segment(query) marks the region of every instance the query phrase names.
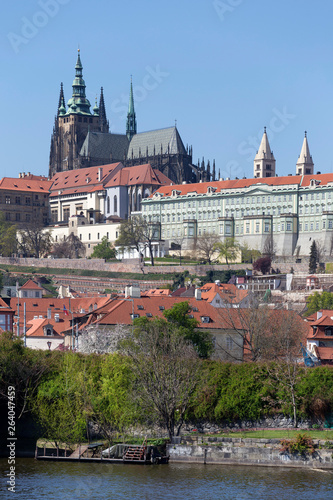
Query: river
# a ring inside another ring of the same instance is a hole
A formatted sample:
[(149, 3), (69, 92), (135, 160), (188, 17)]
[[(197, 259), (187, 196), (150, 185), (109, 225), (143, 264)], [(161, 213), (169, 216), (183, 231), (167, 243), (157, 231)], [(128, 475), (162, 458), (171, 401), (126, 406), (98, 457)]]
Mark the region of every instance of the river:
[(22, 500), (46, 499), (73, 500), (82, 499), (93, 500), (98, 499), (157, 500), (161, 499), (212, 500), (276, 500), (328, 500), (333, 497), (333, 470), (324, 472), (304, 469), (210, 465), (197, 464), (141, 465), (43, 462), (32, 459), (16, 459), (16, 490), (15, 494), (7, 490), (7, 480), (8, 464), (6, 459), (0, 459), (1, 478), (0, 487), (0, 500), (15, 498)]

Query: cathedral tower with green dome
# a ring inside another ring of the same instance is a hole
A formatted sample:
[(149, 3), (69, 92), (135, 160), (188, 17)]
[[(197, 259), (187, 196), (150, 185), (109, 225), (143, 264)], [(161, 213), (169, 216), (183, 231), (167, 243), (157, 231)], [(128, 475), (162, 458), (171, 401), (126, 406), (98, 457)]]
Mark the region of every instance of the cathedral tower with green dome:
[(60, 97), (51, 140), (49, 171), (50, 179), (56, 172), (81, 168), (79, 156), (80, 151), (89, 131), (94, 132), (108, 132), (108, 124), (105, 113), (103, 91), (101, 90), (101, 101), (103, 108), (102, 112), (103, 116), (101, 121), (98, 105), (96, 104), (91, 113), (91, 105), (86, 96), (86, 87), (82, 72), (83, 68), (79, 49), (75, 69), (75, 76), (72, 86), (72, 97), (69, 99), (66, 107), (63, 88), (63, 84), (61, 84)]

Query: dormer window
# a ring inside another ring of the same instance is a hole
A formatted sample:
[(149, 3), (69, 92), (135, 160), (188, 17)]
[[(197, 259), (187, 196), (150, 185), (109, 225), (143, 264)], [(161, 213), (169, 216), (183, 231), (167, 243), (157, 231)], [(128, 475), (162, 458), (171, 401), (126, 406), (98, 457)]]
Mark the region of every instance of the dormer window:
[(213, 194), (217, 189), (216, 187), (208, 186), (207, 190), (207, 194)]
[(201, 319), (202, 323), (209, 323), (210, 321), (210, 317), (206, 316), (202, 316)]
[(329, 327), (325, 327), (325, 335), (328, 336), (333, 336), (333, 326), (327, 326)]
[(47, 324), (47, 325), (43, 327), (45, 337), (46, 336), (53, 336), (53, 326), (49, 324)]

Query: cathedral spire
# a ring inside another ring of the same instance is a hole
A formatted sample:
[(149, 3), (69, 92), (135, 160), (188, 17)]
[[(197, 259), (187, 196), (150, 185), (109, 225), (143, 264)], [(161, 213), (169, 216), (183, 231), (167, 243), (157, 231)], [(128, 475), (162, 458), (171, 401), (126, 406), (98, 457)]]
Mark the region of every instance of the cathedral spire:
[(129, 101), (129, 105), (127, 117), (126, 135), (127, 135), (129, 141), (131, 140), (133, 136), (137, 133), (137, 127), (136, 116), (134, 108), (134, 100), (133, 91), (132, 78), (131, 76), (130, 96)]
[(72, 88), (72, 98), (68, 102), (68, 113), (83, 114), (87, 114), (91, 115), (90, 108), (90, 103), (86, 96), (85, 90), (86, 88), (85, 82), (83, 78), (82, 72), (83, 68), (81, 61), (80, 54), (80, 49), (78, 49), (78, 53), (77, 60), (75, 67), (75, 77), (73, 81)]
[(314, 164), (311, 156), (307, 139), (307, 133), (305, 130), (305, 135), (302, 146), (301, 152), (296, 165), (296, 174), (299, 175), (311, 175), (313, 174)]
[(61, 81), (61, 86), (60, 91), (59, 100), (57, 112), (57, 116), (59, 116), (59, 111), (61, 107), (65, 107), (65, 103), (63, 87), (63, 83)]
[(108, 133), (109, 131), (109, 123), (107, 119), (106, 114), (104, 98), (103, 87), (101, 87), (100, 99), (99, 104), (99, 123), (100, 131), (104, 133)]

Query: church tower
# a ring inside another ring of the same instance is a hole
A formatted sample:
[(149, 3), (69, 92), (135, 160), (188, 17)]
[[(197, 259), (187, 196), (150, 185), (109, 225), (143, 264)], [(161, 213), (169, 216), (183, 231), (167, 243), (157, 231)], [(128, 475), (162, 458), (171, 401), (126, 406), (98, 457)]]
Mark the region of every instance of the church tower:
[(132, 79), (131, 77), (130, 95), (129, 102), (129, 106), (128, 110), (127, 119), (126, 134), (129, 141), (130, 141), (135, 134), (137, 134), (137, 129), (136, 116), (134, 108), (134, 101), (133, 92)]
[(276, 161), (270, 147), (266, 131), (266, 126), (264, 132), (259, 149), (255, 157), (254, 162), (254, 178), (275, 177), (275, 165)]
[(95, 105), (92, 115), (90, 108), (90, 103), (86, 96), (86, 87), (82, 72), (83, 69), (80, 56), (80, 50), (78, 50), (77, 61), (75, 67), (75, 77), (72, 86), (72, 96), (69, 100), (66, 108), (63, 89), (63, 85), (61, 85), (58, 108), (52, 135), (51, 140), (49, 171), (50, 178), (57, 172), (79, 168), (78, 157), (83, 143), (89, 130), (99, 132), (102, 130), (108, 132), (108, 124), (105, 111), (103, 91), (101, 91), (100, 107), (102, 112), (102, 116), (100, 116), (100, 109)]
[(296, 175), (312, 175), (314, 170), (314, 164), (312, 158), (310, 154), (307, 138), (307, 133), (305, 130), (305, 135), (302, 146), (301, 152), (296, 165)]

